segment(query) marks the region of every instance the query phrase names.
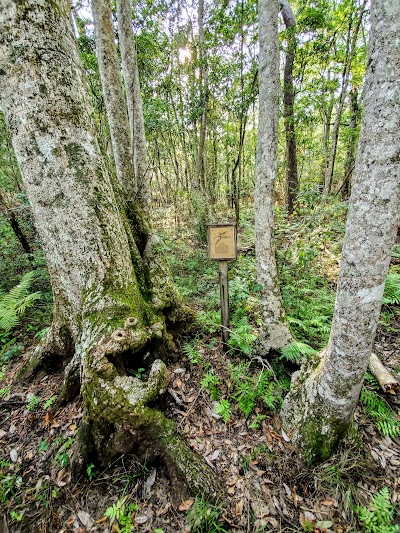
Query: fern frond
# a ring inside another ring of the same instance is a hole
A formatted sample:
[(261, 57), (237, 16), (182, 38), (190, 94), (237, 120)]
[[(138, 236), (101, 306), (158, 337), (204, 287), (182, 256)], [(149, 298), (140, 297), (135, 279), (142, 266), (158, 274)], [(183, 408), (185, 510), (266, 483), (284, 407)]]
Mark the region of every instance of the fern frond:
[(364, 412), (371, 417), (378, 431), (384, 436), (389, 436), (393, 438), (400, 436), (400, 423), (396, 418), (395, 414), (385, 401), (374, 392), (364, 387), (362, 390), (360, 397), (360, 402)]
[(299, 362), (305, 356), (313, 355), (317, 352), (312, 347), (304, 343), (298, 342), (294, 342), (289, 345), (281, 349), (281, 354), (279, 359), (285, 359), (291, 362)]
[(231, 416), (232, 412), (232, 407), (230, 403), (226, 399), (222, 399), (219, 403), (216, 404), (215, 409), (217, 414), (221, 416), (225, 424), (228, 422)]
[(383, 304), (387, 304), (394, 305), (400, 304), (400, 274), (394, 273), (389, 273), (386, 279), (384, 291), (384, 295), (382, 301)]
[(34, 302), (38, 300), (41, 296), (41, 292), (29, 293), (29, 290), (33, 280), (37, 274), (34, 270), (25, 274), (18, 285), (12, 288), (7, 294), (3, 294), (0, 298), (0, 330), (9, 331), (19, 324), (19, 317), (23, 315), (29, 307), (33, 306)]

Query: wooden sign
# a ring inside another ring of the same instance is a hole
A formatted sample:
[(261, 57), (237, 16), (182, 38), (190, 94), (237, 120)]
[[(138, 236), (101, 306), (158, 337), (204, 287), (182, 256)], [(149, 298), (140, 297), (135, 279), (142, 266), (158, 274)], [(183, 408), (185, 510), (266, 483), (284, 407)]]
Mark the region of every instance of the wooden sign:
[(232, 224), (217, 224), (213, 225), (208, 225), (208, 258), (219, 261), (220, 287), (221, 308), (222, 334), (225, 350), (229, 339), (229, 298), (228, 275), (228, 260), (236, 259), (237, 255), (237, 238), (236, 225)]
[(236, 225), (232, 224), (222, 224), (218, 225), (208, 225), (208, 257), (214, 260), (225, 261), (235, 259), (237, 258), (237, 242)]

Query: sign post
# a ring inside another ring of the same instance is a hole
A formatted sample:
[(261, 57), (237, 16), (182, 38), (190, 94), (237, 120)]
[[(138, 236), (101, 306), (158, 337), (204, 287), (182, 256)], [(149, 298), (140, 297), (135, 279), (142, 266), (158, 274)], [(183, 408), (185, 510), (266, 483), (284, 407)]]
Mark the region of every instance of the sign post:
[(235, 224), (214, 224), (208, 226), (208, 258), (214, 260), (219, 260), (220, 290), (221, 306), (222, 332), (223, 343), (227, 344), (229, 337), (229, 299), (228, 276), (228, 265), (227, 260), (237, 259), (237, 233)]

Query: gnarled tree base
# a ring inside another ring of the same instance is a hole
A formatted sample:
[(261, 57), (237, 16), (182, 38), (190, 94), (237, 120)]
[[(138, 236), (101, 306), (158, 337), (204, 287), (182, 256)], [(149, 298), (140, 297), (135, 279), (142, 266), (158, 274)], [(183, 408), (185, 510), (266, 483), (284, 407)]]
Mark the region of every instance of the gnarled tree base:
[(84, 416), (79, 435), (79, 455), (82, 466), (93, 462), (104, 467), (114, 458), (121, 453), (136, 453), (144, 460), (151, 460), (159, 456), (165, 464), (171, 480), (173, 500), (178, 503), (190, 495), (204, 494), (211, 498), (216, 491), (217, 484), (215, 474), (184, 442), (179, 436), (175, 424), (164, 416), (162, 412), (153, 406), (155, 401), (166, 391), (169, 380), (169, 373), (164, 363), (158, 359), (153, 362), (147, 377), (140, 378), (125, 374), (122, 358), (134, 358), (141, 350), (145, 351), (149, 340), (148, 335), (142, 330), (123, 329), (114, 331), (90, 352), (84, 360), (82, 394), (84, 402)]

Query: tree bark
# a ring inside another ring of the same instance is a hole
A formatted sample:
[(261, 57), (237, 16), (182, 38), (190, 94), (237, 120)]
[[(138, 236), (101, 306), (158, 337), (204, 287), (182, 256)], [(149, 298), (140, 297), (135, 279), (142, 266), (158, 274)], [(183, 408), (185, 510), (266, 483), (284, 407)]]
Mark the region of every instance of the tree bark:
[(375, 353), (371, 353), (369, 363), (369, 368), (371, 372), (375, 377), (384, 392), (394, 394), (398, 393), (400, 389), (400, 384), (383, 364)]
[(359, 122), (360, 112), (358, 101), (358, 93), (357, 88), (353, 88), (350, 93), (350, 115), (348, 148), (344, 168), (344, 177), (343, 184), (341, 188), (341, 193), (343, 198), (348, 199), (351, 191), (351, 177), (354, 169), (356, 149), (358, 136), (357, 133), (357, 127)]
[(355, 176), (343, 249), (331, 336), (327, 347), (316, 361), (311, 362), (302, 369), (284, 402), (282, 413), (284, 427), (291, 439), (300, 449), (309, 464), (329, 457), (338, 441), (347, 433), (352, 423), (353, 416), (368, 365), (380, 312), (382, 296), (389, 266), (392, 247), (395, 241), (400, 208), (400, 190), (399, 167), (400, 140), (398, 134), (400, 126), (400, 88), (399, 77), (400, 53), (395, 44), (400, 38), (400, 4), (393, 0), (375, 0), (372, 4), (368, 65), (366, 77), (365, 102), (360, 143), (356, 161)]
[[(214, 474), (179, 437), (173, 422), (165, 418), (155, 404), (167, 386), (168, 372), (160, 357), (165, 357), (172, 348), (172, 338), (166, 331), (167, 322), (178, 324), (185, 320), (185, 311), (180, 308), (171, 281), (154, 253), (154, 245), (147, 243), (142, 256), (138, 252), (124, 204), (120, 203), (120, 186), (104, 164), (97, 142), (79, 56), (69, 18), (69, 1), (41, 2), (3, 0), (0, 13), (0, 102), (3, 109), (45, 254), (54, 294), (53, 323), (42, 348), (49, 359), (58, 355), (68, 360), (65, 388), (76, 387), (80, 378), (84, 409), (84, 415), (79, 435), (79, 447), (82, 464), (93, 461), (103, 465), (116, 454), (132, 450), (137, 443), (148, 442), (149, 456), (159, 455), (163, 458), (175, 483), (174, 494), (178, 500), (189, 492), (213, 492), (216, 485)], [(139, 380), (128, 373), (142, 366), (147, 369), (147, 379)]]
[(111, 137), (112, 146), (116, 172), (119, 181), (128, 200), (133, 201), (136, 195), (137, 187), (135, 180), (131, 139), (129, 131), (129, 122), (127, 104), (123, 94), (119, 64), (115, 44), (114, 31), (111, 16), (111, 9), (110, 0), (92, 0), (91, 4), (94, 19), (95, 31), (96, 52), (98, 59), (99, 68)]
[[(284, 109), (284, 118), (286, 145), (287, 167), (286, 173), (287, 197), (287, 202), (288, 214), (292, 215), (298, 188), (297, 155), (294, 113), (294, 99), (293, 68), (297, 46), (296, 37), (294, 26), (296, 22), (293, 15), (284, 17), (286, 22), (287, 44), (284, 72), (284, 93), (283, 97)], [(287, 11), (287, 9), (283, 13)]]
[(123, 72), (124, 76), (128, 111), (130, 127), (134, 169), (137, 190), (136, 195), (137, 200), (145, 207), (150, 201), (150, 182), (148, 169), (147, 150), (140, 83), (137, 59), (137, 54), (132, 26), (132, 21), (131, 4), (130, 0), (117, 0), (118, 30)]
[(290, 343), (293, 340), (285, 320), (278, 279), (273, 238), (274, 228), (274, 192), (276, 178), (277, 158), (279, 101), (280, 92), (279, 69), (278, 20), (279, 6), (278, 0), (259, 0), (259, 119), (256, 164), (255, 217), (257, 274), (258, 282), (261, 286), (261, 301), (263, 321), (263, 325), (260, 337), (260, 352), (266, 354), (271, 349), (276, 350)]

